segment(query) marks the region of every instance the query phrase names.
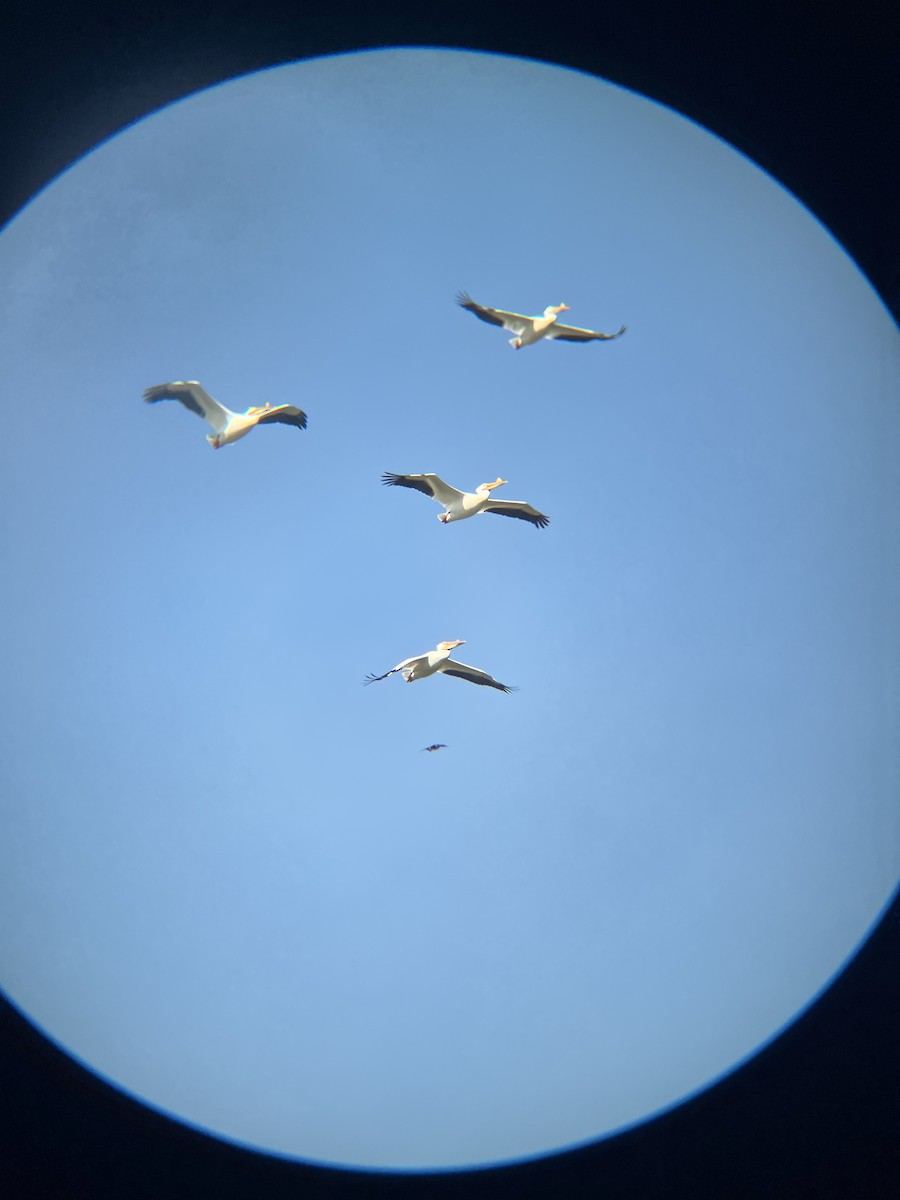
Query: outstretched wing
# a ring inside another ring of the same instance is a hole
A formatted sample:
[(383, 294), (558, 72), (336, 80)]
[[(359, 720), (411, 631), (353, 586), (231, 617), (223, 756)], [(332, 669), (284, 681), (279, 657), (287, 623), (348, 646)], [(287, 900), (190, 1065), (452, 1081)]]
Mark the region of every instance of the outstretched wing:
[(381, 675), (369, 674), (364, 678), (364, 686), (374, 682), (384, 680), (394, 673), (401, 672), (406, 668), (412, 667), (415, 663), (419, 662), (428, 655), (421, 655), (411, 657), (403, 661), (387, 672)]
[(534, 318), (524, 315), (505, 311), (483, 306), (477, 303), (465, 292), (459, 292), (456, 297), (457, 303), (483, 321), (506, 329), (518, 335), (524, 333), (526, 329), (532, 328)]
[(307, 415), (303, 410), (291, 405), (280, 405), (271, 409), (258, 418), (257, 424), (276, 423), (282, 423), (295, 426), (301, 430), (307, 427)]
[(545, 528), (549, 523), (549, 518), (525, 502), (517, 501), (499, 501), (492, 501), (483, 511), (526, 520), (538, 528)]
[(463, 497), (464, 493), (448, 485), (439, 476), (432, 474), (406, 475), (395, 474), (387, 471), (382, 474), (382, 484), (393, 486), (401, 486), (415, 489), (431, 497), (446, 507)]
[(188, 409), (207, 421), (216, 432), (222, 432), (227, 425), (232, 412), (214, 400), (197, 381), (177, 381), (171, 383), (156, 385), (145, 390), (144, 398), (147, 403), (155, 403), (162, 400), (177, 400)]
[(500, 683), (484, 671), (452, 660), (448, 660), (442, 668), (444, 674), (455, 676), (478, 685), (489, 686), (507, 693), (517, 689)]
[(428, 752), (433, 752), (443, 748), (446, 748), (446, 744), (432, 744), (422, 749)]
[(623, 325), (616, 333), (603, 333), (560, 324), (556, 322), (548, 329), (545, 336), (551, 339), (578, 342), (588, 342), (594, 340), (611, 340), (620, 336), (626, 332), (627, 326)]

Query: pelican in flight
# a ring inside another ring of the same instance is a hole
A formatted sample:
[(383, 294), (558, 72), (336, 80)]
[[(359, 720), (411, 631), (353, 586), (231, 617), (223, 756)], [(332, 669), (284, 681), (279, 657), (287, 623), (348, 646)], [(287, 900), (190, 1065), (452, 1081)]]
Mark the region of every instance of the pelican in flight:
[(381, 479), (385, 485), (406, 487), (418, 490), (431, 497), (444, 507), (445, 511), (437, 516), (439, 521), (444, 524), (470, 517), (483, 512), (491, 512), (528, 521), (538, 528), (547, 527), (550, 519), (525, 502), (496, 500), (491, 495), (492, 490), (507, 483), (499, 477), (493, 483), (481, 483), (473, 493), (462, 492), (446, 484), (441, 478), (434, 474), (402, 475), (384, 472)]
[(197, 381), (178, 381), (149, 387), (144, 393), (145, 402), (152, 404), (162, 400), (177, 400), (188, 409), (206, 420), (215, 432), (206, 436), (211, 446), (216, 449), (236, 441), (245, 435), (258, 424), (273, 423), (282, 423), (295, 426), (302, 430), (306, 428), (307, 418), (305, 412), (292, 405), (273, 406), (267, 402), (263, 407), (252, 407), (243, 413), (233, 412), (213, 399)]
[(567, 304), (546, 307), (541, 316), (529, 316), (483, 306), (477, 303), (464, 291), (457, 295), (457, 303), (483, 321), (504, 328), (515, 335), (508, 341), (516, 350), (545, 338), (583, 343), (595, 340), (611, 340), (623, 334), (627, 328), (624, 324), (616, 333), (604, 333), (565, 325), (558, 323), (558, 314), (569, 309)]
[(434, 752), (446, 747), (446, 744), (432, 744), (422, 749), (426, 752)]
[(466, 680), (475, 684), (492, 687), (508, 694), (515, 689), (500, 683), (485, 672), (473, 667), (452, 660), (449, 655), (456, 647), (465, 644), (464, 640), (439, 642), (435, 649), (420, 655), (406, 659), (387, 672), (381, 675), (368, 674), (363, 683), (368, 684), (388, 678), (392, 674), (399, 672), (408, 684), (439, 672)]

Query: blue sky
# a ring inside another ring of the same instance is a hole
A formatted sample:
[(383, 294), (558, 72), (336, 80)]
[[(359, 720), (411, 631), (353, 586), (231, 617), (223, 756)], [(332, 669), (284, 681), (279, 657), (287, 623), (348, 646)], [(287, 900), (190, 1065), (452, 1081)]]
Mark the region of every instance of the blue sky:
[[(473, 1164), (544, 1152), (638, 1121), (718, 1076), (779, 1030), (839, 969), (891, 895), (898, 876), (900, 589), (900, 338), (855, 265), (798, 202), (714, 136), (643, 98), (566, 70), (474, 54), (400, 50), (320, 60), (235, 81), (153, 115), (95, 151), (44, 191), (0, 236), (0, 357), (7, 400), (1, 471), (4, 584), (0, 981), (12, 1000), (74, 1055), (148, 1102), (226, 1137), (316, 1160), (395, 1169)], [(497, 476), (552, 518), (547, 531), (488, 517), (442, 528), (433, 501), (379, 484), (381, 471), (436, 472), (462, 489)], [(195, 378), (228, 407), (294, 402), (309, 412), (307, 432), (271, 426), (213, 453), (201, 422), (176, 404), (144, 406), (144, 387)], [(629, 333), (609, 345), (542, 344), (519, 352), (452, 302), (461, 287), (482, 303), (534, 313), (565, 300), (571, 324)], [(509, 696), (447, 678), (361, 687), (365, 674), (457, 637), (460, 658), (521, 689)]]

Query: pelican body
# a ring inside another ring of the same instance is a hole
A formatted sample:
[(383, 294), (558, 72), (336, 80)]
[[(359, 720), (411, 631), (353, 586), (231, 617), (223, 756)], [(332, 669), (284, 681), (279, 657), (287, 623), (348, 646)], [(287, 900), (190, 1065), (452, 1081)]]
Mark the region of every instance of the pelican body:
[(515, 689), (500, 683), (483, 671), (455, 661), (450, 658), (452, 650), (461, 645), (466, 644), (464, 640), (439, 642), (436, 648), (423, 654), (406, 659), (387, 672), (381, 675), (369, 674), (364, 681), (364, 685), (383, 680), (395, 673), (401, 673), (405, 682), (410, 683), (440, 672), (449, 675), (458, 677), (479, 685), (489, 686), (507, 693)]
[(162, 400), (178, 400), (183, 406), (205, 419), (215, 432), (207, 435), (207, 440), (214, 449), (233, 443), (246, 435), (258, 424), (281, 423), (293, 425), (301, 429), (306, 429), (307, 419), (305, 412), (292, 405), (273, 406), (267, 402), (264, 406), (252, 407), (242, 413), (234, 412), (214, 400), (197, 381), (178, 381), (148, 388), (144, 393), (146, 403), (155, 403)]
[(483, 321), (504, 328), (515, 335), (508, 342), (514, 349), (520, 349), (545, 338), (576, 342), (611, 340), (620, 336), (627, 330), (625, 324), (615, 333), (606, 333), (564, 325), (558, 322), (558, 315), (570, 308), (565, 303), (546, 307), (541, 316), (529, 316), (479, 305), (465, 291), (457, 294), (457, 303)]
[(381, 481), (386, 485), (412, 488), (430, 496), (443, 506), (445, 511), (438, 515), (438, 520), (443, 524), (468, 518), (483, 512), (491, 512), (528, 521), (538, 528), (542, 528), (549, 524), (549, 518), (525, 502), (495, 500), (491, 494), (493, 490), (508, 483), (499, 477), (495, 481), (480, 484), (473, 493), (462, 492), (446, 484), (441, 478), (434, 474), (402, 475), (384, 472)]

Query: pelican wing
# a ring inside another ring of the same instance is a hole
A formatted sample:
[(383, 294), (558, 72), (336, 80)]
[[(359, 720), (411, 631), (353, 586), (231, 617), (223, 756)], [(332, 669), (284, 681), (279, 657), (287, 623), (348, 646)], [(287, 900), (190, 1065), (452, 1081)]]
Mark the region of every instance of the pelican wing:
[(227, 425), (232, 412), (214, 400), (197, 381), (177, 381), (150, 387), (144, 393), (144, 398), (147, 403), (155, 403), (162, 400), (177, 400), (188, 409), (207, 421), (216, 432), (222, 432)]
[(442, 668), (444, 674), (455, 676), (478, 685), (489, 686), (507, 693), (516, 689), (500, 683), (484, 671), (452, 660), (448, 660)]
[(257, 424), (276, 423), (282, 423), (295, 426), (303, 431), (307, 425), (307, 416), (305, 412), (293, 405), (281, 405), (272, 408), (258, 418)]
[(411, 667), (425, 658), (427, 658), (427, 654), (411, 657), (403, 661), (387, 672), (381, 675), (369, 674), (364, 678), (364, 686), (368, 684), (386, 679), (391, 675), (401, 671), (405, 668)]
[(527, 329), (532, 327), (534, 318), (524, 315), (482, 306), (474, 301), (466, 292), (460, 292), (457, 296), (457, 303), (483, 321), (504, 328), (520, 336)]
[(549, 523), (549, 518), (524, 501), (492, 501), (482, 512), (491, 512), (510, 517), (522, 519), (528, 521), (538, 528), (545, 528)]
[(401, 486), (415, 489), (431, 497), (446, 507), (463, 497), (464, 493), (446, 484), (441, 478), (434, 474), (402, 475), (384, 472), (382, 476), (383, 484), (393, 486)]
[(556, 322), (548, 330), (545, 336), (551, 339), (579, 342), (588, 342), (594, 340), (611, 340), (620, 336), (626, 332), (627, 326), (623, 325), (616, 333), (603, 333), (560, 324)]

